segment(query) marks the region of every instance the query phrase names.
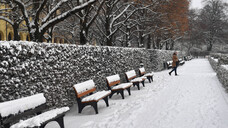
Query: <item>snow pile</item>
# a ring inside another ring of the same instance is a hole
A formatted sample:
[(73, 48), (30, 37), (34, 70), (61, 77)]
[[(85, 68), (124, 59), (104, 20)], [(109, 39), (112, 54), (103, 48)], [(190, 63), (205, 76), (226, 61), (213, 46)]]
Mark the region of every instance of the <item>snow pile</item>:
[(90, 80), (80, 83), (74, 85), (74, 87), (78, 94), (82, 93), (88, 90), (90, 90), (94, 88), (95, 88), (95, 84), (93, 80)]
[(82, 99), (82, 102), (93, 101), (97, 101), (106, 96), (112, 93), (110, 92), (112, 91), (101, 91), (97, 92)]
[(114, 75), (106, 77), (106, 78), (110, 84), (111, 83), (117, 81), (121, 80), (120, 79), (119, 74), (115, 74), (117, 75)]
[(62, 107), (64, 108), (59, 108), (48, 111), (38, 115), (34, 117), (30, 118), (26, 120), (22, 120), (19, 122), (11, 126), (10, 128), (21, 128), (34, 127), (41, 126), (42, 122), (43, 124), (44, 122), (54, 118), (58, 115), (66, 112), (69, 110), (69, 107)]
[(40, 105), (45, 103), (46, 102), (46, 98), (45, 98), (43, 93), (39, 93), (41, 94), (37, 94), (32, 96), (22, 98), (15, 100), (5, 102), (1, 103), (0, 104), (0, 113), (2, 117), (5, 117), (10, 115), (11, 114), (15, 115), (16, 114), (21, 113), (19, 112), (24, 112), (26, 110), (32, 109)]

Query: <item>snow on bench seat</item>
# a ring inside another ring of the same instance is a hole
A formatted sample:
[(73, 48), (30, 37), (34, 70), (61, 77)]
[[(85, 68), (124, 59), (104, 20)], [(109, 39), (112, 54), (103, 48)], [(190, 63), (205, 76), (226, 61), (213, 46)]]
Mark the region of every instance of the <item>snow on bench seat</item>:
[(120, 84), (116, 86), (115, 86), (111, 89), (116, 90), (121, 89), (125, 89), (132, 86), (132, 83), (124, 83)]
[(98, 101), (108, 95), (111, 94), (111, 91), (99, 91), (101, 92), (97, 92), (91, 95), (84, 98), (82, 98), (82, 102), (87, 102), (94, 101)]
[(10, 115), (11, 114), (13, 115), (24, 112), (26, 110), (32, 109), (42, 104), (46, 103), (46, 98), (45, 98), (43, 93), (39, 93), (41, 94), (38, 94), (31, 96), (18, 99), (14, 100), (1, 103), (0, 104), (0, 113), (1, 117), (6, 117)]
[(59, 108), (48, 111), (34, 117), (30, 118), (26, 120), (22, 120), (19, 122), (11, 126), (10, 128), (17, 128), (32, 127), (41, 126), (41, 124), (45, 122), (54, 118), (60, 114), (67, 112), (69, 109), (69, 107), (61, 107), (63, 108)]

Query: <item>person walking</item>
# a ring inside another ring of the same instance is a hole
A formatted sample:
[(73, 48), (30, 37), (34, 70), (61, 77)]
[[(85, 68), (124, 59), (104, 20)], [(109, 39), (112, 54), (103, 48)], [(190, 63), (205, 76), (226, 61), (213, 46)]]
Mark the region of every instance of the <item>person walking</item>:
[(178, 63), (179, 61), (177, 56), (177, 52), (174, 52), (173, 55), (172, 60), (173, 60), (172, 64), (172, 68), (173, 68), (169, 73), (170, 76), (172, 72), (175, 71), (175, 75), (177, 76), (177, 69)]

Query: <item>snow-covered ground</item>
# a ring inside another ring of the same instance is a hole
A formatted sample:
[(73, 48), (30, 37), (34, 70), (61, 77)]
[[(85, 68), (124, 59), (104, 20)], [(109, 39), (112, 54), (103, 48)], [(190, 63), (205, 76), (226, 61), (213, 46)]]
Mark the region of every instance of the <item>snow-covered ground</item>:
[[(224, 90), (222, 86), (218, 80), (207, 59), (195, 59), (188, 62), (184, 65), (178, 68), (178, 72), (179, 76), (168, 76), (168, 70), (155, 73), (154, 82), (150, 83), (147, 80), (145, 87), (141, 87), (141, 90), (137, 90), (137, 86), (131, 89), (132, 95), (129, 97), (127, 91), (125, 91), (125, 99), (123, 100), (120, 95), (114, 95), (109, 101), (110, 105), (108, 108), (102, 100), (98, 102), (98, 108), (99, 114), (96, 114), (93, 108), (89, 106), (83, 109), (82, 113), (78, 115), (76, 106), (72, 108), (70, 112), (68, 112), (64, 119), (66, 128), (136, 128), (140, 127), (141, 128), (228, 128), (228, 94)], [(57, 128), (56, 123), (52, 122), (47, 125), (46, 128)]]

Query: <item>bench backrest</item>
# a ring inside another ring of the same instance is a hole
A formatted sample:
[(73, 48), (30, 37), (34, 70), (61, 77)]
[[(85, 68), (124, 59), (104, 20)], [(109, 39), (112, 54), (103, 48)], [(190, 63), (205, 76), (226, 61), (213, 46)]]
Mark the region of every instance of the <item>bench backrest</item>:
[(86, 95), (91, 93), (96, 90), (95, 84), (93, 80), (89, 80), (81, 83), (76, 84), (73, 86), (77, 96), (77, 98), (79, 98)]
[(106, 77), (107, 83), (109, 87), (113, 86), (120, 83), (120, 78), (119, 74), (115, 74), (117, 75), (114, 75)]
[(39, 93), (41, 94), (38, 94), (22, 98), (5, 102), (0, 103), (0, 119), (1, 123), (0, 125), (6, 128), (10, 127), (10, 125), (16, 123), (23, 118), (27, 117), (27, 116), (41, 113), (41, 111), (47, 108), (46, 104), (46, 98), (45, 98), (43, 93)]
[(143, 67), (141, 68), (139, 68), (140, 77), (141, 76), (143, 76), (146, 72), (145, 73), (145, 68)]
[(1, 103), (0, 104), (0, 116), (4, 118), (5, 117), (9, 116), (10, 115), (15, 115), (21, 113), (22, 113), (27, 110), (32, 109), (41, 105), (45, 103), (46, 103), (46, 98), (45, 98), (43, 93), (39, 93), (41, 94), (38, 94), (22, 98), (14, 100), (9, 101)]
[(130, 80), (136, 78), (136, 74), (135, 70), (130, 70), (132, 71), (125, 72), (125, 73), (127, 80)]

